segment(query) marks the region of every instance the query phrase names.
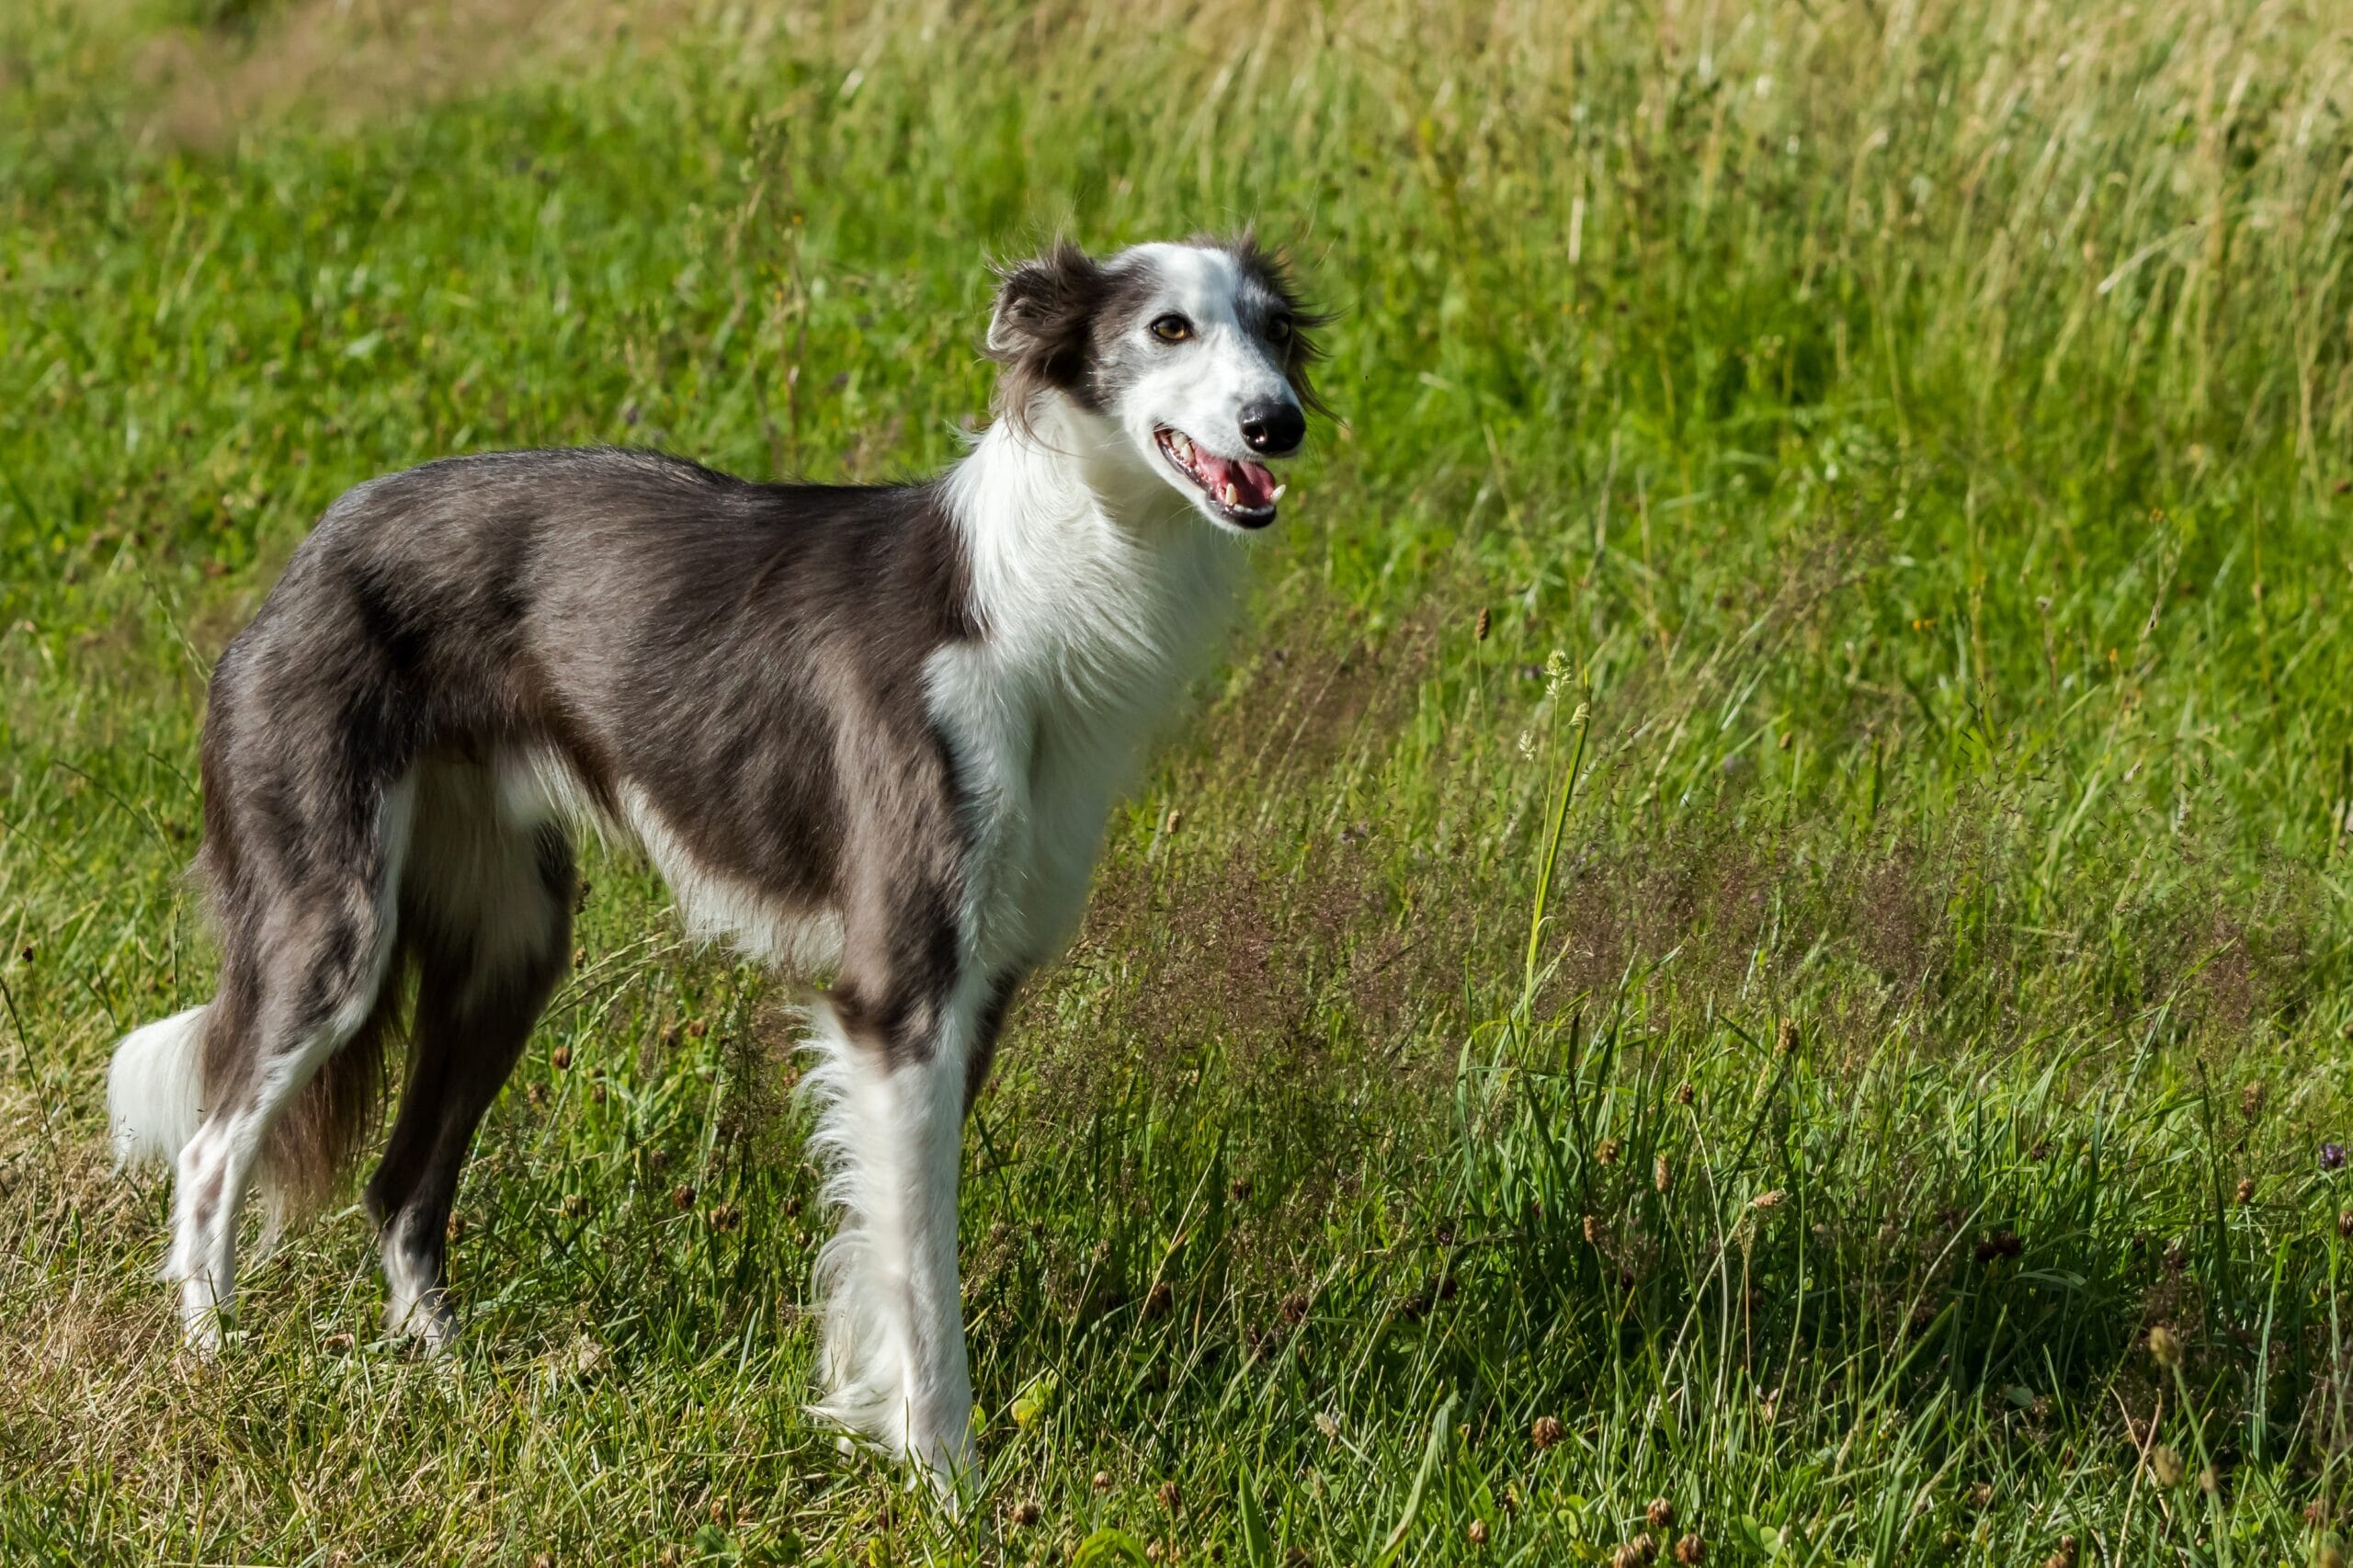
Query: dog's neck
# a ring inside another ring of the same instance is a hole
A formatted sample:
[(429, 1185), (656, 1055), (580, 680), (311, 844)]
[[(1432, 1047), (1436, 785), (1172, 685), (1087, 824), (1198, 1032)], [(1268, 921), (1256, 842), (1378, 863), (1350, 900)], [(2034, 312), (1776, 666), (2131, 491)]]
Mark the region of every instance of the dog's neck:
[(975, 611), (983, 627), (1019, 638), (1033, 613), (1043, 612), (1039, 630), (1062, 639), (1099, 635), (1086, 618), (1103, 615), (1133, 632), (1165, 611), (1209, 619), (1211, 637), (1222, 630), (1240, 585), (1245, 554), (1240, 541), (1210, 523), (1111, 421), (1054, 395), (1040, 400), (1027, 421), (999, 419), (948, 476), (948, 494), (967, 551)]
[(1051, 394), (1034, 406), (1028, 420), (998, 419), (946, 477), (946, 495), (967, 553), (973, 611), (983, 635), (1007, 659), (1031, 665), (1081, 709), (1131, 711), (1142, 705), (1164, 711), (1211, 655), (1231, 621), (1242, 585), (1245, 552), (1240, 542), (1203, 517), (1112, 422)]

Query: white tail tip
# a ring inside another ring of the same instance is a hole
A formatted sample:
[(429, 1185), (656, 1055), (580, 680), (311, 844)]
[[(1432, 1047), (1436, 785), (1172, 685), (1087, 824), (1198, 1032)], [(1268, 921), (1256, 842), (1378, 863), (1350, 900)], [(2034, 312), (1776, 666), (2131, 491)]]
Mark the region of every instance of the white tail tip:
[(199, 1051), (203, 1007), (198, 1006), (145, 1026), (126, 1036), (115, 1051), (109, 1074), (108, 1100), (114, 1153), (119, 1169), (171, 1165), (197, 1129), (201, 1115)]

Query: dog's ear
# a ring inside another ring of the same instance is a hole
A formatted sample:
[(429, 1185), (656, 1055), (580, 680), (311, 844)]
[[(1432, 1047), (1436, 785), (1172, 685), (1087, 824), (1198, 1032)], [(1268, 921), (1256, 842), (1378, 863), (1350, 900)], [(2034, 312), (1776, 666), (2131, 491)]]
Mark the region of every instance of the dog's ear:
[(1282, 303), (1292, 328), (1282, 350), (1283, 372), (1303, 406), (1326, 415), (1331, 412), (1312, 385), (1311, 370), (1325, 355), (1313, 334), (1333, 322), (1331, 313), (1314, 309), (1302, 299), (1289, 258), (1282, 251), (1263, 242), (1247, 227), (1237, 235), (1222, 241), (1208, 236), (1196, 237), (1196, 244), (1222, 244), (1233, 256), (1243, 272)]
[(1098, 264), (1075, 245), (1063, 240), (1035, 258), (1003, 268), (985, 342), (986, 355), (1003, 366), (996, 400), (1000, 408), (1020, 417), (1038, 392), (1050, 388), (1065, 392), (1079, 391), (1087, 366), (1089, 334), (1107, 289), (1107, 275)]

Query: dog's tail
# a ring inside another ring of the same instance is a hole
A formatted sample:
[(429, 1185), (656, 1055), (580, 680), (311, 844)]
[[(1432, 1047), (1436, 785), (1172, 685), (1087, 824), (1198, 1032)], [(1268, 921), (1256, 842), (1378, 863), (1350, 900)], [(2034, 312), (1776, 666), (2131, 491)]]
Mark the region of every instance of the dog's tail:
[[(395, 1023), (388, 988), (359, 1030), (324, 1064), (278, 1117), (265, 1138), (256, 1172), (256, 1192), (265, 1206), (264, 1250), (289, 1226), (318, 1211), (335, 1193), (381, 1110), (386, 1081), (385, 1045)], [(213, 1004), (206, 1004), (144, 1026), (125, 1037), (116, 1048), (109, 1072), (108, 1099), (114, 1154), (118, 1170), (173, 1169), (183, 1148), (195, 1137), (221, 1075), (217, 1062), (208, 1071), (205, 1028)]]
[(142, 1028), (124, 1038), (116, 1050), (109, 1073), (108, 1097), (113, 1148), (119, 1169), (172, 1165), (199, 1126), (202, 1110), (202, 1076), (199, 1058), (205, 1006), (199, 1006)]

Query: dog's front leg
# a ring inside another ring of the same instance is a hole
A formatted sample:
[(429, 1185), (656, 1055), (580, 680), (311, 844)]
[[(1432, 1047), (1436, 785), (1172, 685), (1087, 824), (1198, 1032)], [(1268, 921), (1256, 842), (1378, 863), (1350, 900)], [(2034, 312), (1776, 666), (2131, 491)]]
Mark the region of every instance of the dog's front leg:
[(811, 1046), (817, 1062), (802, 1082), (819, 1108), (812, 1145), (826, 1173), (824, 1196), (839, 1225), (818, 1256), (815, 1278), (823, 1304), (819, 1412), (923, 1467), (951, 1497), (975, 1460), (969, 1365), (962, 1326), (958, 1264), (958, 1191), (961, 1129), (969, 1070), (990, 1011), (984, 986), (955, 980), (923, 995), (879, 997), (847, 971), (843, 984), (813, 1005)]

